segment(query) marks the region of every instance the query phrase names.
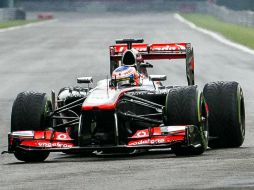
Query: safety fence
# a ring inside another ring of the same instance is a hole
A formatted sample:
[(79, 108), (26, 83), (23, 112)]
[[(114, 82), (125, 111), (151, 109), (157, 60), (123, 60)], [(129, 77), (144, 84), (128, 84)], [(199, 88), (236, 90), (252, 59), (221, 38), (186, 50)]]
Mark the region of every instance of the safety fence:
[(26, 14), (24, 10), (15, 8), (0, 8), (0, 22), (12, 20), (24, 20), (26, 18)]
[(215, 16), (223, 21), (248, 26), (254, 26), (254, 12), (248, 11), (236, 11), (225, 8), (226, 7), (216, 5), (214, 0), (205, 1), (197, 0), (132, 0), (19, 0), (16, 4), (17, 7), (22, 7), (28, 11), (42, 11), (46, 12), (55, 11), (68, 11), (91, 12), (103, 12), (107, 11), (114, 12), (127, 12), (129, 13), (147, 11), (155, 11), (159, 12), (163, 11), (180, 12), (197, 12), (204, 13)]
[(231, 23), (238, 24), (246, 26), (254, 26), (254, 12), (250, 11), (237, 11), (229, 9), (223, 6), (219, 6), (215, 4), (209, 3), (204, 3), (203, 5), (201, 4), (200, 3), (197, 9), (198, 12), (205, 13), (216, 17), (223, 21)]
[(78, 11), (85, 12), (115, 11), (127, 12), (144, 11), (165, 11), (183, 9), (191, 9), (191, 10), (195, 9), (196, 3), (200, 2), (200, 0), (180, 0), (182, 1), (176, 0), (19, 0), (16, 4), (16, 6), (25, 8), (25, 10), (32, 11)]

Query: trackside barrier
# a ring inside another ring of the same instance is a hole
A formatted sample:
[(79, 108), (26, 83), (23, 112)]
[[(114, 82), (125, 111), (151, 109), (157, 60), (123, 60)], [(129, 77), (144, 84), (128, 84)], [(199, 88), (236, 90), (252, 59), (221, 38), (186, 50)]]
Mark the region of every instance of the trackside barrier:
[(0, 22), (12, 20), (25, 20), (26, 18), (26, 14), (24, 10), (15, 8), (0, 8)]
[(223, 21), (231, 23), (238, 24), (246, 26), (254, 26), (254, 12), (250, 11), (238, 11), (227, 9), (227, 8), (223, 6), (219, 6), (215, 4), (211, 3), (206, 3), (203, 5), (198, 6), (197, 11), (197, 12), (204, 13), (214, 16), (218, 18)]
[(98, 0), (94, 1), (90, 0), (29, 0), (20, 0), (16, 2), (16, 7), (22, 7), (28, 11), (37, 11), (46, 12), (57, 11), (86, 12), (90, 12), (101, 13), (109, 11), (110, 12), (135, 12), (152, 11), (159, 12), (163, 11), (168, 12), (192, 12), (205, 13), (216, 17), (223, 21), (242, 25), (247, 26), (254, 26), (254, 12), (248, 11), (237, 11), (231, 10), (221, 6), (216, 5), (213, 0), (208, 1), (192, 0), (183, 0), (179, 1), (175, 0), (135, 0)]

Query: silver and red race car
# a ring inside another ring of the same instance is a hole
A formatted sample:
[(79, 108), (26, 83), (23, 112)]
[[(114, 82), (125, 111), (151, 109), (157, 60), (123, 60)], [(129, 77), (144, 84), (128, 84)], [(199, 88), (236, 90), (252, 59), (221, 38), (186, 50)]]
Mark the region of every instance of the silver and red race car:
[[(190, 43), (178, 43), (144, 44), (142, 39), (117, 40), (115, 45), (109, 47), (110, 53), (110, 69), (111, 77), (98, 82), (96, 87), (91, 89), (92, 77), (79, 77), (76, 82), (88, 84), (86, 88), (79, 86), (62, 88), (57, 95), (52, 91), (50, 100), (45, 93), (31, 92), (23, 92), (17, 95), (12, 107), (11, 124), (11, 131), (8, 136), (8, 153), (13, 153), (18, 160), (29, 162), (35, 162), (44, 161), (48, 156), (50, 152), (106, 154), (110, 153), (128, 153), (159, 148), (171, 148), (174, 153), (179, 156), (198, 155), (202, 154), (207, 148), (239, 147), (243, 144), (245, 133), (245, 113), (243, 92), (238, 82), (214, 82), (206, 84), (202, 92), (194, 83), (194, 59), (193, 50)], [(163, 59), (186, 59), (186, 66), (187, 86), (165, 86), (161, 83), (166, 80), (166, 75), (148, 75), (147, 70), (154, 66), (146, 60), (160, 60)]]

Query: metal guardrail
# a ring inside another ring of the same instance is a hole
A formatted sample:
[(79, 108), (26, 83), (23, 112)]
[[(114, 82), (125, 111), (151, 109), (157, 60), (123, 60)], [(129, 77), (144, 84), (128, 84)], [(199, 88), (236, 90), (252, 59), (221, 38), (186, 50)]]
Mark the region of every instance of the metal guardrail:
[[(90, 12), (102, 12), (109, 11), (132, 12), (153, 11), (190, 12), (197, 12), (204, 13), (215, 16), (223, 21), (242, 25), (247, 26), (254, 26), (254, 12), (248, 11), (237, 11), (231, 10), (221, 6), (205, 1), (197, 1), (183, 0), (179, 1), (159, 0), (140, 0), (136, 1), (132, 0), (98, 0), (94, 1), (90, 0), (51, 0), (42, 0), (38, 1), (32, 0), (20, 0), (15, 4), (19, 7), (23, 7), (26, 11), (41, 11), (45, 12), (52, 11), (67, 11)], [(0, 21), (1, 19), (1, 11), (0, 13)]]
[[(49, 0), (42, 0), (38, 1), (32, 0), (20, 0), (16, 2), (16, 6), (25, 8), (25, 10), (32, 11), (67, 11), (90, 12), (98, 12), (113, 11), (111, 12), (118, 11), (128, 12), (143, 11), (167, 11), (171, 10), (176, 9), (184, 3), (184, 5), (189, 4), (188, 0), (183, 1), (183, 3), (175, 1), (174, 2), (167, 0), (137, 0), (139, 1), (131, 0), (53, 0), (55, 1)], [(192, 4), (196, 2), (194, 1)]]
[(247, 26), (254, 26), (254, 12), (250, 11), (236, 11), (228, 9), (226, 7), (215, 5), (217, 4), (205, 3), (205, 5), (199, 5), (197, 11), (199, 12), (208, 14), (216, 17), (223, 21), (236, 24)]
[(0, 22), (12, 20), (22, 20), (26, 19), (26, 15), (25, 11), (21, 10), (22, 9), (12, 8), (0, 8)]

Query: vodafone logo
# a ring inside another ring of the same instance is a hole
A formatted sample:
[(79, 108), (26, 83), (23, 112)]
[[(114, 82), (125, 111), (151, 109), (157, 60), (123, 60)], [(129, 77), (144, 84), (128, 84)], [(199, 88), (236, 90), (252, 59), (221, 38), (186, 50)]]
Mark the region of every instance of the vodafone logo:
[[(147, 47), (146, 46), (144, 47), (135, 47), (134, 45), (134, 49), (138, 50), (140, 52), (146, 52), (147, 51)], [(124, 46), (123, 46), (119, 48), (118, 52), (122, 53), (123, 52), (128, 48)], [(116, 49), (116, 51), (117, 51), (117, 50)]]
[(150, 145), (157, 144), (161, 144), (166, 142), (164, 138), (161, 138), (157, 139), (150, 139), (142, 140), (132, 141), (127, 144), (133, 146), (138, 145), (142, 145), (146, 144)]
[(147, 136), (147, 133), (145, 131), (141, 131), (137, 133), (137, 137), (143, 137)]
[(59, 134), (57, 137), (58, 140), (63, 140), (67, 139), (67, 135), (65, 134)]
[(119, 52), (123, 52), (126, 48), (124, 47), (120, 47)]
[(178, 46), (180, 50), (185, 50), (186, 49), (185, 46), (180, 45), (176, 45)]
[(56, 142), (57, 143), (43, 142), (39, 142), (38, 145), (39, 147), (54, 148), (52, 147), (63, 148), (70, 148), (74, 146), (71, 144)]
[[(148, 44), (144, 44), (140, 45), (133, 45), (133, 48), (140, 52), (148, 52), (150, 47), (150, 51), (182, 51), (186, 50), (186, 46), (181, 44), (154, 44), (146, 45)], [(115, 48), (115, 52), (123, 53), (123, 52), (127, 50), (127, 46), (118, 46), (116, 47)]]
[(157, 51), (155, 50), (160, 51), (174, 51), (185, 50), (186, 48), (185, 47), (181, 45), (175, 44), (176, 45), (172, 45), (160, 46), (156, 47), (156, 46), (151, 48), (152, 51)]

